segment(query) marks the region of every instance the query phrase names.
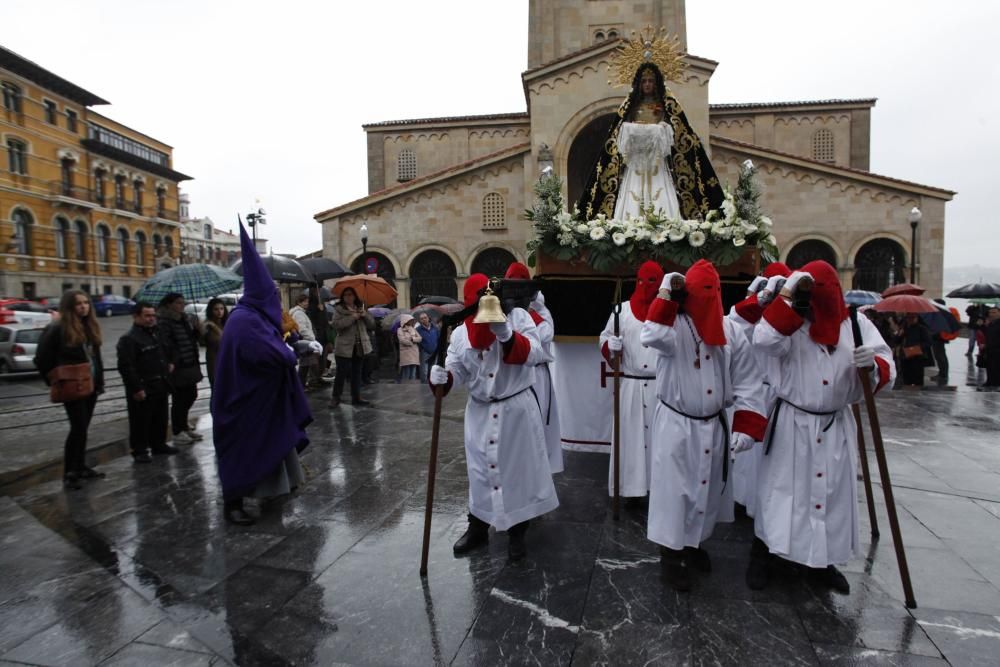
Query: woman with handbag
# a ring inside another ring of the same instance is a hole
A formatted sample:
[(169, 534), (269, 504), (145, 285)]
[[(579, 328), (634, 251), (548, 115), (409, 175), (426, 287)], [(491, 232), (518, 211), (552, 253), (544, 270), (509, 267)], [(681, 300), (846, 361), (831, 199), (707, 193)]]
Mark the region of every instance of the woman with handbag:
[(370, 403), (362, 399), (360, 392), (363, 366), (366, 356), (373, 350), (368, 331), (374, 328), (374, 319), (364, 307), (354, 290), (348, 286), (341, 294), (341, 301), (336, 305), (332, 325), (337, 333), (334, 352), (337, 367), (330, 407), (339, 406), (345, 378), (350, 378), (352, 404), (356, 406), (366, 406)]
[(170, 378), (172, 401), (170, 420), (174, 444), (189, 444), (202, 440), (203, 436), (193, 429), (189, 423), (189, 412), (197, 398), (197, 386), (203, 377), (200, 368), (198, 341), (200, 337), (199, 331), (184, 312), (185, 302), (183, 295), (176, 293), (169, 293), (161, 299), (157, 313), (158, 319), (158, 327), (168, 354), (168, 360), (172, 367)]
[(903, 323), (903, 328), (899, 335), (899, 342), (901, 353), (900, 363), (904, 386), (911, 386), (922, 387), (924, 383), (924, 369), (930, 356), (931, 337), (928, 329), (916, 314), (907, 314)]
[(86, 466), (87, 434), (98, 396), (104, 391), (104, 371), (101, 353), (102, 337), (98, 320), (93, 312), (89, 295), (81, 290), (69, 290), (64, 293), (59, 306), (59, 319), (48, 325), (40, 338), (36, 352), (35, 365), (49, 386), (52, 401), (63, 403), (71, 427), (64, 446), (64, 486), (69, 489), (81, 489), (81, 479), (103, 478), (105, 474)]

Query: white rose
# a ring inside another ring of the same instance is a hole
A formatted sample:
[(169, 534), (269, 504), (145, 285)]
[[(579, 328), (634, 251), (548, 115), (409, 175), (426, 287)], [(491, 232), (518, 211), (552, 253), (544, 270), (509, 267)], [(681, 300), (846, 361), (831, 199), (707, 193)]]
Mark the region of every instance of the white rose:
[(689, 244), (693, 247), (698, 247), (703, 246), (706, 240), (706, 236), (701, 230), (697, 230), (690, 233), (688, 240)]
[(696, 223), (693, 227), (689, 221), (683, 221), (680, 225), (680, 229), (686, 234), (690, 233), (695, 226), (696, 228)]
[(733, 245), (737, 247), (743, 246), (746, 242), (745, 238), (741, 235), (734, 235), (733, 240)]
[(681, 229), (673, 229), (668, 233), (668, 237), (671, 242), (677, 242), (682, 240), (686, 237), (686, 233)]
[(636, 231), (635, 227), (630, 226), (626, 226), (623, 233), (626, 238), (632, 238), (636, 236)]
[(599, 226), (597, 226), (590, 230), (590, 237), (592, 240), (599, 241), (605, 238), (606, 232), (604, 228)]
[(624, 233), (620, 232), (615, 232), (612, 236), (613, 243), (618, 246), (623, 246), (626, 242), (626, 237)]
[(746, 170), (750, 170), (754, 168), (754, 166), (752, 160), (748, 159), (742, 163), (743, 168)]
[(652, 236), (652, 232), (649, 230), (644, 228), (636, 229), (635, 238), (639, 241), (648, 239)]
[(589, 226), (585, 223), (576, 224), (575, 231), (580, 234), (587, 234), (589, 231)]
[(712, 223), (708, 221), (704, 221), (699, 225), (700, 229), (704, 231), (712, 228)]

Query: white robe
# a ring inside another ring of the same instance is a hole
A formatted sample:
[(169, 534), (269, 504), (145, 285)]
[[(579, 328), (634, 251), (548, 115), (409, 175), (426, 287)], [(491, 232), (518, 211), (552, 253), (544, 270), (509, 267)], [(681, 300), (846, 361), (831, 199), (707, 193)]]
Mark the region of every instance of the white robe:
[(625, 167), (614, 211), (614, 219), (623, 220), (629, 215), (639, 217), (641, 208), (652, 208), (669, 218), (677, 219), (681, 216), (676, 191), (667, 161), (670, 156), (673, 145), (673, 130), (667, 123), (649, 124), (623, 122), (617, 139), (618, 149), (625, 163)]
[(469, 508), (473, 515), (501, 530), (546, 513), (559, 506), (545, 448), (545, 436), (538, 401), (530, 389), (535, 381), (535, 365), (545, 357), (531, 316), (522, 309), (515, 309), (507, 316), (512, 328), (530, 342), (530, 351), (524, 364), (504, 363), (502, 345), (496, 340), (485, 350), (477, 350), (470, 345), (464, 323), (453, 330), (445, 364), (455, 383), (467, 386), (469, 394), (465, 415), (465, 446), (469, 484)]
[[(620, 459), (619, 494), (624, 497), (644, 497), (649, 492), (651, 451), (651, 432), (653, 416), (657, 402), (655, 392), (655, 372), (657, 356), (655, 350), (639, 342), (643, 323), (632, 312), (630, 302), (622, 302), (622, 308), (619, 317), (619, 329), (623, 342), (622, 372), (629, 377), (620, 378)], [(602, 348), (614, 331), (614, 314), (600, 335), (599, 344)], [(613, 495), (613, 450), (609, 462), (608, 483), (609, 495)]]
[[(857, 551), (859, 543), (856, 479), (857, 471), (857, 433), (850, 405), (863, 399), (863, 390), (851, 358), (854, 346), (850, 319), (842, 322), (838, 346), (832, 352), (809, 337), (809, 321), (787, 337), (763, 318), (754, 329), (754, 344), (757, 351), (776, 360), (770, 380), (778, 398), (812, 411), (835, 413), (831, 416), (812, 415), (785, 403), (768, 427), (774, 431), (769, 453), (761, 459), (758, 475), (758, 505), (754, 533), (768, 545), (771, 553), (812, 568), (846, 563)], [(891, 387), (895, 372), (891, 351), (866, 317), (859, 317), (863, 342), (875, 348), (876, 356), (885, 361)]]
[(534, 388), (540, 404), (542, 421), (546, 438), (546, 448), (550, 469), (553, 474), (564, 471), (558, 404), (554, 387), (551, 366), (554, 361), (554, 321), (548, 307), (533, 302), (532, 309), (543, 319), (535, 325), (545, 357), (536, 368)]
[(706, 417), (732, 406), (738, 411), (755, 412), (762, 421), (762, 411), (760, 374), (750, 345), (745, 336), (731, 321), (723, 317), (723, 327), (727, 342), (724, 346), (700, 345), (700, 368), (695, 368), (696, 344), (687, 324), (695, 325), (682, 313), (671, 327), (647, 318), (640, 340), (657, 351), (657, 405), (653, 426), (653, 452), (647, 536), (652, 541), (675, 550), (697, 546), (710, 536), (717, 522), (733, 521), (732, 480), (722, 482), (723, 461), (730, 456), (730, 445), (724, 427), (718, 419), (699, 420), (681, 416), (663, 402), (691, 416)]

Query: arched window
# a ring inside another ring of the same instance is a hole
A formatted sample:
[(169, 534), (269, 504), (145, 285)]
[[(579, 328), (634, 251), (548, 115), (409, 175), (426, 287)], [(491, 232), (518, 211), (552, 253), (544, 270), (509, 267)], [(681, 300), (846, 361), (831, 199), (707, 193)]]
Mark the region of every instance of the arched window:
[(835, 162), (834, 139), (833, 132), (829, 129), (816, 129), (812, 139), (812, 149), (813, 159), (824, 162)]
[(893, 285), (905, 282), (905, 256), (903, 248), (895, 240), (884, 238), (878, 238), (865, 243), (857, 252), (854, 263), (855, 271), (852, 288), (880, 292)]
[(76, 220), (74, 227), (74, 244), (75, 256), (77, 260), (87, 260), (87, 244), (88, 230), (85, 222), (81, 220)]
[(617, 39), (619, 35), (618, 36), (618, 32), (615, 30), (609, 30), (607, 34), (607, 39), (610, 40)]
[(110, 231), (107, 226), (102, 224), (97, 226), (96, 230), (97, 240), (97, 258), (100, 263), (106, 265), (109, 260), (109, 247)]
[(61, 160), (61, 176), (62, 192), (64, 196), (73, 196), (74, 177), (75, 161), (71, 158), (66, 157)]
[(13, 138), (8, 138), (6, 143), (8, 154), (8, 161), (9, 171), (16, 174), (26, 175), (28, 173), (27, 162), (27, 144), (19, 139)]
[(482, 229), (502, 229), (506, 227), (506, 210), (504, 198), (500, 193), (494, 192), (490, 192), (484, 198), (482, 204)]
[(137, 231), (135, 234), (136, 262), (140, 272), (145, 272), (146, 254), (146, 235), (141, 231)]
[(95, 172), (95, 178), (94, 191), (96, 202), (103, 207), (105, 204), (105, 189), (106, 171), (103, 169), (97, 169)]
[(13, 240), (16, 247), (16, 253), (22, 255), (28, 255), (32, 254), (32, 229), (34, 221), (29, 212), (23, 209), (16, 209), (12, 216), (14, 224), (14, 236)]
[(12, 83), (8, 82), (2, 82), (3, 102), (5, 109), (14, 113), (21, 113), (22, 109), (21, 104), (21, 91), (19, 87)]
[(133, 198), (134, 212), (140, 215), (143, 213), (143, 183), (139, 180), (135, 180), (133, 183)]
[(594, 42), (596, 43), (604, 41), (606, 37), (604, 32), (599, 30), (594, 33)]
[(448, 255), (438, 250), (425, 250), (416, 257), (409, 268), (411, 307), (417, 304), (422, 296), (441, 296), (457, 298), (456, 268), (454, 263)]
[(516, 259), (514, 255), (505, 249), (493, 247), (485, 249), (478, 254), (473, 261), (471, 267), (471, 273), (481, 273), (490, 277), (501, 277), (506, 274), (507, 269)]
[(117, 235), (117, 251), (120, 268), (123, 270), (127, 270), (128, 260), (128, 250), (129, 234), (127, 230), (123, 228), (119, 228)]
[(799, 269), (806, 264), (815, 260), (820, 260), (825, 261), (835, 268), (837, 267), (836, 253), (832, 247), (824, 241), (813, 239), (808, 239), (800, 242), (793, 246), (787, 255), (785, 263), (790, 268), (794, 270)]
[(57, 258), (64, 260), (68, 258), (68, 241), (70, 230), (70, 225), (69, 221), (62, 217), (57, 217), (55, 221), (55, 240), (56, 254)]
[(155, 232), (152, 236), (153, 248), (154, 255), (158, 255), (161, 254), (162, 240), (161, 235)]
[(174, 257), (173, 250), (173, 241), (171, 236), (165, 236), (164, 239), (165, 253), (170, 257)]
[(416, 155), (412, 149), (403, 149), (399, 155), (397, 165), (397, 179), (400, 183), (415, 179), (417, 174), (417, 166)]
[(115, 175), (115, 208), (121, 209), (125, 209), (125, 189), (126, 177), (122, 174)]

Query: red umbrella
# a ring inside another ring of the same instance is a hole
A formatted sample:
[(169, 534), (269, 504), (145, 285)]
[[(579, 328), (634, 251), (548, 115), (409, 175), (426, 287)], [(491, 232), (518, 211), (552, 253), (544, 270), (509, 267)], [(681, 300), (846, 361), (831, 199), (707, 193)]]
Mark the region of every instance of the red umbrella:
[(918, 285), (910, 283), (903, 283), (889, 287), (880, 294), (884, 297), (888, 297), (896, 295), (910, 295), (919, 296), (925, 293), (927, 291)]
[(884, 299), (880, 302), (872, 306), (872, 309), (878, 312), (913, 313), (934, 313), (938, 311), (932, 301), (922, 297), (909, 294), (898, 294)]

